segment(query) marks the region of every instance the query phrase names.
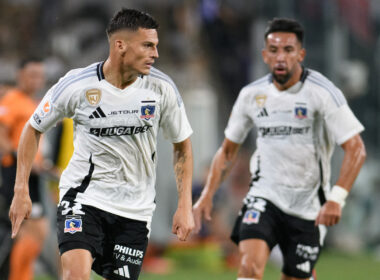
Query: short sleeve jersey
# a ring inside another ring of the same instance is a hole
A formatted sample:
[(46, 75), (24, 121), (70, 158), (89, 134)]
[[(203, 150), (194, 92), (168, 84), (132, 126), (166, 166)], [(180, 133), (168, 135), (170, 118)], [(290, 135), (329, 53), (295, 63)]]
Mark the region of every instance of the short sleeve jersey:
[(262, 197), (269, 200), (286, 213), (306, 219), (311, 220), (315, 219), (326, 194), (330, 189), (330, 165), (331, 157), (335, 144), (342, 144), (353, 136), (361, 132), (364, 128), (351, 111), (342, 92), (328, 79), (316, 71), (308, 69), (304, 69), (301, 80), (289, 89), (280, 92), (272, 82), (272, 78), (270, 74), (248, 85), (242, 89), (234, 106), (224, 135), (230, 140), (236, 143), (242, 143), (253, 126), (257, 128), (256, 150), (251, 159), (250, 166), (250, 171), (252, 175), (252, 183), (248, 195)]
[(156, 145), (159, 128), (162, 128), (164, 136), (173, 143), (181, 142), (192, 134), (192, 130), (187, 119), (183, 103), (176, 86), (170, 78), (159, 70), (152, 68), (149, 75), (138, 77), (134, 83), (124, 89), (116, 88), (105, 80), (102, 68), (103, 63), (96, 63), (87, 67), (70, 71), (53, 86), (47, 93), (30, 120), (30, 124), (40, 132), (46, 131), (64, 117), (72, 118), (74, 125), (74, 153), (60, 180), (60, 203), (75, 213), (80, 213), (80, 204), (90, 205), (117, 215), (138, 220), (150, 221), (155, 207), (155, 186), (157, 157)]

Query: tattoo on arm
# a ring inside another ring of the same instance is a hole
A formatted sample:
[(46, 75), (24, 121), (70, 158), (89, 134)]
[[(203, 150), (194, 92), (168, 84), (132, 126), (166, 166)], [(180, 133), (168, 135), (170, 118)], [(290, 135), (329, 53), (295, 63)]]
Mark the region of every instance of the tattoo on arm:
[(224, 163), (224, 164), (221, 170), (221, 182), (223, 182), (228, 174), (232, 166), (232, 161), (226, 160)]
[(179, 196), (182, 193), (183, 189), (184, 170), (184, 166), (187, 158), (186, 153), (183, 151), (176, 151), (174, 158), (174, 169), (176, 180), (178, 192)]

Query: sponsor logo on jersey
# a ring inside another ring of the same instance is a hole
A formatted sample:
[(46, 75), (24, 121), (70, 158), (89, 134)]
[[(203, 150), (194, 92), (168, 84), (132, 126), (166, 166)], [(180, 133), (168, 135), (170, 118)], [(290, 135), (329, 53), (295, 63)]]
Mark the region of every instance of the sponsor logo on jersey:
[(66, 232), (73, 234), (77, 232), (82, 232), (82, 220), (80, 216), (67, 216), (65, 222), (65, 224), (64, 233), (68, 233)]
[(125, 278), (130, 278), (130, 276), (129, 269), (127, 265), (124, 265), (124, 266), (117, 269), (113, 271), (114, 273), (114, 274), (122, 276)]
[(37, 113), (40, 118), (44, 118), (45, 117), (49, 114), (50, 114), (50, 113), (52, 109), (50, 102), (51, 101), (47, 101), (42, 105), (42, 109), (41, 106)]
[(105, 136), (114, 136), (131, 135), (140, 133), (144, 133), (152, 126), (146, 125), (144, 126), (118, 126), (114, 127), (98, 128), (90, 128), (90, 134), (93, 135), (100, 137), (100, 136), (104, 137)]
[(154, 118), (155, 106), (153, 105), (144, 105), (146, 106), (141, 106), (141, 114), (140, 118), (147, 120)]
[(85, 94), (86, 99), (90, 105), (94, 106), (98, 105), (101, 99), (102, 94), (100, 89), (90, 89), (86, 91)]
[(246, 224), (253, 224), (253, 223), (257, 224), (259, 221), (260, 216), (260, 212), (256, 210), (250, 209), (245, 212), (242, 222)]
[(37, 124), (40, 124), (41, 122), (41, 120), (38, 114), (35, 113), (33, 116), (33, 118)]
[(262, 117), (266, 117), (269, 116), (267, 111), (265, 107), (261, 109), (257, 116), (258, 118)]
[(123, 245), (116, 244), (114, 247), (114, 253), (116, 250), (116, 252), (128, 255), (133, 257), (137, 257), (141, 259), (143, 258), (144, 254), (145, 253), (141, 250), (131, 248), (126, 246), (121, 246)]
[(295, 117), (299, 119), (303, 119), (307, 118), (307, 108), (303, 107), (296, 107), (295, 110)]
[(112, 116), (119, 115), (132, 114), (136, 114), (140, 111), (138, 110), (131, 110), (125, 109), (127, 110), (117, 110), (109, 112), (109, 114), (107, 115)]
[(257, 95), (255, 97), (257, 106), (260, 108), (263, 108), (266, 102), (267, 96), (262, 94)]
[(106, 116), (102, 109), (99, 107), (97, 107), (95, 111), (89, 116), (90, 119), (99, 118), (106, 118)]
[(286, 136), (299, 134), (301, 135), (306, 134), (310, 131), (310, 127), (302, 127), (282, 126), (279, 126), (275, 127), (259, 127), (258, 131), (260, 136), (262, 137), (271, 136)]

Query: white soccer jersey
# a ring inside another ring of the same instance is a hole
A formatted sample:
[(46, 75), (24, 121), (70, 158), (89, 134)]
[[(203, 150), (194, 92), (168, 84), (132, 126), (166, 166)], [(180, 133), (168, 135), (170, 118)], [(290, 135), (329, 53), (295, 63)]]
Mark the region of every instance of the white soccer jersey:
[(125, 89), (116, 88), (105, 80), (102, 69), (103, 63), (96, 63), (87, 67), (70, 71), (49, 90), (30, 120), (30, 124), (40, 132), (44, 132), (53, 126), (64, 117), (72, 118), (74, 122), (74, 153), (60, 180), (60, 202), (68, 211), (73, 209), (73, 214), (81, 214), (80, 204), (90, 205), (117, 215), (138, 220), (150, 221), (155, 207), (155, 194), (156, 164), (157, 160), (156, 145), (159, 127), (161, 127), (165, 137), (173, 143), (177, 143), (186, 139), (193, 133), (187, 119), (183, 103), (175, 84), (169, 77), (153, 67), (149, 75), (138, 77), (136, 81)]
[(315, 220), (325, 195), (330, 189), (330, 160), (335, 144), (341, 144), (364, 129), (350, 109), (341, 91), (337, 88), (325, 77), (316, 71), (305, 69), (301, 81), (285, 91), (279, 91), (272, 82), (270, 74), (248, 85), (242, 89), (232, 111), (225, 134), (228, 139), (236, 143), (242, 143), (253, 126), (257, 126), (257, 149), (251, 159), (250, 166), (252, 177), (252, 184), (248, 195), (262, 197), (269, 200), (286, 213), (310, 220)]

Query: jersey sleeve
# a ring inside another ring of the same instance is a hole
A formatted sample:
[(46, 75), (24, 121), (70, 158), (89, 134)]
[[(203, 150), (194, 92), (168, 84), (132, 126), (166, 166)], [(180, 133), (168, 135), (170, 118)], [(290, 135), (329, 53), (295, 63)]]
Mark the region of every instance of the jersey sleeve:
[(163, 84), (163, 93), (161, 106), (161, 113), (160, 126), (162, 129), (164, 137), (173, 143), (178, 143), (183, 141), (189, 137), (193, 132), (187, 117), (185, 110), (184, 104), (178, 91), (174, 85), (167, 84)]
[(334, 86), (334, 87), (330, 89), (329, 93), (326, 98), (324, 104), (323, 112), (326, 125), (330, 133), (333, 137), (335, 141), (339, 146), (355, 135), (363, 131), (364, 127), (355, 116), (352, 111), (348, 105), (346, 100), (343, 94), (339, 89)]
[(73, 90), (70, 86), (64, 89), (66, 90), (60, 91), (60, 87), (63, 77), (59, 82), (52, 87), (46, 94), (29, 120), (31, 126), (42, 133), (48, 130), (65, 117), (71, 118), (74, 113), (75, 107), (73, 103)]
[(249, 132), (252, 128), (254, 124), (252, 120), (249, 116), (247, 112), (247, 104), (250, 104), (248, 98), (248, 90), (242, 89), (234, 105), (226, 128), (224, 132), (225, 133), (225, 137), (234, 142), (239, 144), (243, 143)]

